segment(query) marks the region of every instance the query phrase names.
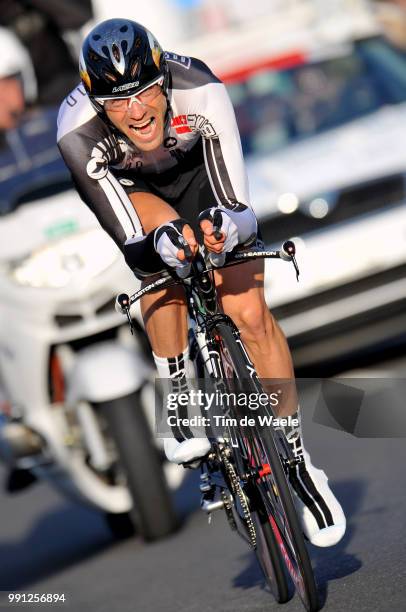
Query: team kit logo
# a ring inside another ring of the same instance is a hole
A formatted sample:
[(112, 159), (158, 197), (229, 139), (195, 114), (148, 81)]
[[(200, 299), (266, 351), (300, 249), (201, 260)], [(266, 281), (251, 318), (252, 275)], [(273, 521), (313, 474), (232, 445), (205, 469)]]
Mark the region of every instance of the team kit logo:
[(130, 187), (134, 185), (136, 183), (132, 180), (127, 178), (119, 178), (119, 183), (122, 185), (126, 187)]
[(186, 56), (179, 55), (171, 52), (165, 52), (164, 55), (165, 60), (173, 62), (180, 65), (184, 68), (188, 70), (190, 68), (191, 62), (191, 58)]
[(172, 120), (171, 125), (177, 134), (183, 134), (193, 132), (198, 132), (207, 138), (217, 136), (216, 132), (212, 125), (204, 115), (191, 114), (176, 115)]
[(89, 177), (95, 180), (101, 180), (107, 175), (108, 171), (108, 165), (107, 161), (101, 158), (97, 157), (92, 157), (89, 161), (86, 167), (86, 170)]

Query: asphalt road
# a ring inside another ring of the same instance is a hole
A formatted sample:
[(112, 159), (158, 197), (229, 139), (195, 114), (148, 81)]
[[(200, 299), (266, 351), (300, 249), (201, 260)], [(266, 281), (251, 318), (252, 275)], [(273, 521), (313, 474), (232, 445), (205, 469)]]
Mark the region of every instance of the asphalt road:
[[(32, 593), (64, 593), (67, 601), (57, 605), (21, 605), (24, 610), (42, 610), (55, 608), (78, 612), (206, 612), (229, 611), (260, 612), (279, 609), (288, 612), (304, 610), (297, 596), (283, 606), (276, 604), (266, 589), (254, 556), (245, 543), (229, 530), (221, 513), (215, 515), (210, 526), (198, 507), (199, 501), (195, 473), (190, 473), (176, 496), (178, 506), (185, 519), (184, 526), (178, 534), (153, 545), (145, 545), (138, 538), (114, 543), (100, 515), (67, 502), (43, 482), (13, 496), (0, 495), (0, 586), (3, 609), (12, 610), (14, 606), (6, 602), (5, 595), (10, 589)], [(312, 423), (312, 413), (307, 411), (304, 427), (306, 445), (316, 466), (323, 467), (347, 515), (348, 527), (344, 539), (332, 549), (309, 548), (325, 611), (367, 612), (405, 609), (406, 603), (406, 495), (405, 482), (406, 448), (405, 439), (362, 439)], [(404, 378), (406, 371), (406, 360), (398, 360), (392, 364), (378, 365), (368, 373), (375, 376), (392, 371)]]

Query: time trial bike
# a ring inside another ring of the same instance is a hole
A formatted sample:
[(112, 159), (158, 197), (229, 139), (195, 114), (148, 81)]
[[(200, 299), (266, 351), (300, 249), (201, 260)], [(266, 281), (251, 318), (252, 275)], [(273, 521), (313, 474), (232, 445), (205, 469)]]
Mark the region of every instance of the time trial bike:
[[(291, 494), (288, 475), (295, 468), (297, 461), (290, 448), (282, 428), (258, 426), (258, 419), (248, 420), (242, 425), (245, 409), (229, 403), (224, 411), (228, 417), (221, 432), (211, 437), (211, 450), (200, 462), (201, 508), (210, 515), (217, 510), (224, 510), (231, 528), (241, 535), (254, 551), (273, 595), (280, 604), (289, 600), (295, 587), (307, 611), (314, 612), (319, 609), (318, 595), (313, 572), (300, 524)], [(273, 258), (293, 262), (298, 280), (299, 272), (295, 256), (295, 244), (291, 241), (285, 241), (280, 250), (242, 249), (227, 254), (221, 266), (213, 264), (203, 250), (199, 251), (192, 261), (189, 274), (183, 279), (169, 268), (157, 278), (132, 295), (120, 294), (117, 298), (118, 309), (126, 315), (131, 326), (130, 307), (145, 294), (180, 283), (185, 289), (190, 321), (190, 354), (194, 360), (198, 380), (206, 380), (212, 389), (238, 394), (264, 394), (264, 389), (241, 339), (239, 331), (231, 319), (221, 311), (218, 303), (213, 270), (240, 264), (255, 259)], [(269, 403), (264, 409), (266, 414), (275, 417)]]

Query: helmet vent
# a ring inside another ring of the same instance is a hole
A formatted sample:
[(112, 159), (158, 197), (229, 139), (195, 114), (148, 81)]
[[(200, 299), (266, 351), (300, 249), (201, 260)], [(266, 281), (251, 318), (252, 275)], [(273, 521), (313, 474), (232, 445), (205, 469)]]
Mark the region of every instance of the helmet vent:
[(121, 32), (123, 33), (128, 31), (128, 27), (127, 25), (123, 25), (120, 29), (120, 33)]
[(117, 62), (120, 62), (120, 51), (118, 47), (115, 43), (113, 43), (112, 48), (112, 52), (114, 57)]
[(128, 44), (126, 40), (124, 40), (123, 42), (122, 40), (121, 46), (124, 56), (126, 53), (128, 48)]
[(92, 35), (94, 36), (92, 37), (94, 41), (96, 41), (100, 40), (101, 36), (98, 34), (94, 34), (96, 35)]
[(139, 64), (139, 60), (137, 59), (133, 62), (130, 73), (132, 78), (134, 78), (135, 77), (138, 70)]
[[(110, 49), (110, 55), (114, 68), (123, 76), (125, 69), (125, 58), (116, 42), (112, 42)], [(104, 51), (105, 46), (102, 50)]]
[(117, 81), (117, 77), (114, 75), (108, 72), (105, 72), (105, 77), (114, 82)]
[(100, 58), (97, 54), (92, 51), (89, 51), (89, 58), (90, 60), (96, 62), (94, 63), (100, 62)]

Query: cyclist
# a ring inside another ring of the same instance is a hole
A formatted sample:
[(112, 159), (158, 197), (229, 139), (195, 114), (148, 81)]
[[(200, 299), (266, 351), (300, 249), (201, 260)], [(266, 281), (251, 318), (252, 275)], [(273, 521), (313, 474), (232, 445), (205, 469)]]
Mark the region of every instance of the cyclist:
[[(224, 85), (200, 60), (163, 51), (154, 36), (140, 24), (124, 19), (111, 19), (97, 25), (86, 37), (80, 54), (80, 73), (82, 82), (62, 104), (58, 121), (58, 141), (61, 153), (71, 173), (79, 194), (124, 254), (126, 261), (139, 277), (146, 278), (160, 271), (165, 263), (184, 275), (190, 265), (188, 258), (198, 251), (198, 239), (202, 239), (208, 251), (219, 254), (256, 241), (257, 222), (249, 202), (247, 179), (234, 112)], [(265, 304), (263, 285), (263, 262), (253, 260), (236, 274), (235, 269), (217, 270), (215, 276), (222, 307), (240, 329), (242, 338), (261, 378), (294, 379), (291, 357), (284, 335)], [(159, 375), (180, 386), (184, 384), (191, 366), (187, 345), (187, 321), (185, 299), (181, 288), (174, 287), (142, 297), (141, 309)], [(345, 532), (345, 518), (341, 507), (330, 489), (324, 472), (315, 468), (302, 445), (300, 427), (286, 431), (292, 450), (299, 460), (291, 481), (304, 532), (311, 542), (320, 546), (329, 546), (339, 541)], [(165, 451), (170, 461), (186, 463), (205, 456), (211, 446), (207, 439), (178, 437), (165, 439)], [(212, 221), (215, 210), (221, 212), (221, 238), (215, 238)], [(283, 412), (298, 417), (298, 407), (290, 402)], [(183, 249), (187, 243), (192, 255)]]

